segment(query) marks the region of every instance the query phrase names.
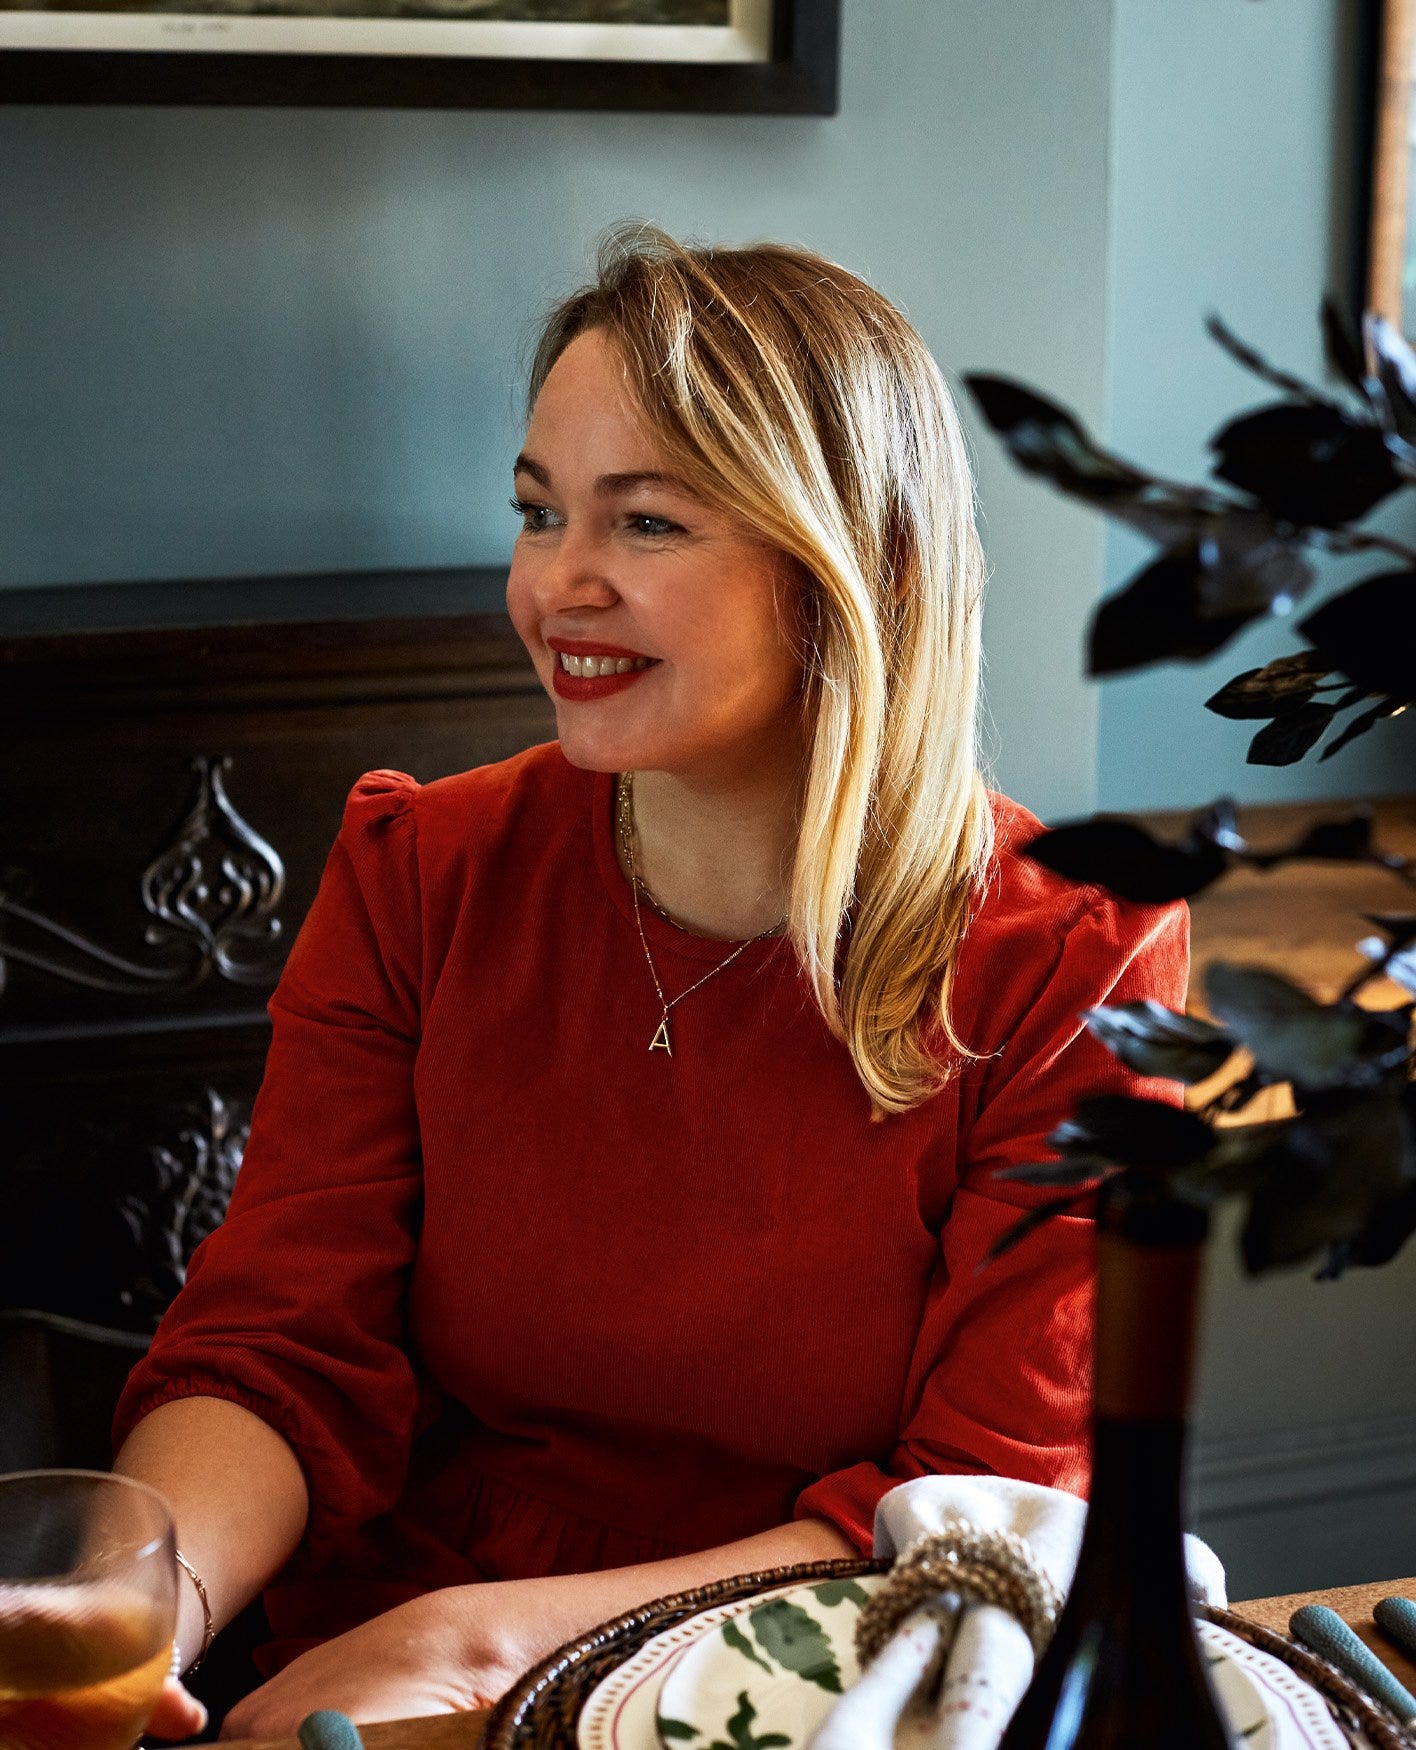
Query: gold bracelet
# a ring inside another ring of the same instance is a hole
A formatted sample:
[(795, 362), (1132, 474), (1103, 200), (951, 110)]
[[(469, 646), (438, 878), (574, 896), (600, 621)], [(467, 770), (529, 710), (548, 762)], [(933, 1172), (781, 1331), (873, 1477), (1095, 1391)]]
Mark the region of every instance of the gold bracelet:
[(196, 1657), (186, 1668), (186, 1675), (190, 1675), (198, 1669), (209, 1652), (215, 1636), (214, 1625), (206, 1585), (188, 1560), (179, 1549), (175, 1554), (177, 1562), (194, 1584), (203, 1612), (203, 1636), (200, 1649)]

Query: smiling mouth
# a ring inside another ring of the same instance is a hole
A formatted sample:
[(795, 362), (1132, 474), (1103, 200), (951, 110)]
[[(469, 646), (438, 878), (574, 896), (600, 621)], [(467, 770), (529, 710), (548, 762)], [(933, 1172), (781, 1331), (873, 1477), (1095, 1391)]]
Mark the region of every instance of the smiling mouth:
[(640, 656), (632, 657), (623, 657), (588, 655), (582, 656), (557, 652), (558, 667), (565, 673), (574, 677), (588, 679), (640, 671), (653, 665), (654, 659)]

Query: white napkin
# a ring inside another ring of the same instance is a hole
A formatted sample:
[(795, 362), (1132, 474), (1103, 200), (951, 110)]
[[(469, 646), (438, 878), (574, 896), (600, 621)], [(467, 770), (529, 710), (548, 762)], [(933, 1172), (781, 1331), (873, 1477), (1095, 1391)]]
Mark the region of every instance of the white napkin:
[[(856, 1684), (840, 1699), (811, 1742), (811, 1750), (892, 1750), (907, 1743), (937, 1750), (994, 1750), (1033, 1673), (1033, 1652), (1028, 1636), (1016, 1619), (999, 1607), (965, 1602), (948, 1649), (939, 1696), (927, 1718), (919, 1705), (905, 1710), (937, 1660), (941, 1644), (939, 1622), (921, 1610), (908, 1619)], [(877, 1557), (895, 1557), (921, 1536), (941, 1530), (947, 1519), (965, 1520), (981, 1529), (1009, 1531), (1025, 1538), (1060, 1593), (1065, 1594), (1072, 1581), (1086, 1513), (1086, 1502), (1064, 1491), (999, 1476), (917, 1478), (888, 1491), (876, 1509), (874, 1545)], [(1221, 1606), (1227, 1601), (1223, 1568), (1213, 1551), (1198, 1538), (1186, 1534), (1186, 1559), (1192, 1597), (1198, 1602)]]

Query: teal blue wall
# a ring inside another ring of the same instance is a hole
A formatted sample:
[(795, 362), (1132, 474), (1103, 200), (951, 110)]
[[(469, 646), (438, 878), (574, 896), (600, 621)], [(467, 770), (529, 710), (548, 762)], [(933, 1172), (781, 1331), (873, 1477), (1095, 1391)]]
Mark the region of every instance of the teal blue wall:
[[(1325, 287), (1347, 291), (1354, 191), (1354, 54), (1358, 7), (1343, 0), (1116, 0), (1113, 31), (1108, 436), (1123, 453), (1168, 477), (1201, 479), (1207, 470), (1206, 440), (1226, 419), (1278, 396), (1228, 358), (1204, 332), (1203, 317), (1211, 309), (1271, 360), (1317, 384), (1325, 384), (1317, 308)], [(1291, 628), (1269, 621), (1251, 629), (1205, 664), (1178, 665), (1107, 683), (1100, 691), (1098, 800), (1109, 809), (1186, 806), (1226, 793), (1251, 801), (1400, 792), (1416, 785), (1416, 714), (1373, 733), (1327, 762), (1276, 769), (1245, 765), (1251, 727), (1206, 713), (1202, 702), (1233, 674), (1300, 646)], [(1154, 549), (1123, 531), (1107, 536), (1105, 575), (1109, 588), (1119, 585)], [(1376, 520), (1390, 532), (1416, 541), (1416, 507), (1410, 494)], [(1325, 564), (1319, 592), (1383, 567), (1369, 558)]]
[[(584, 275), (596, 234), (627, 215), (713, 239), (779, 236), (831, 252), (903, 302), (950, 371), (998, 363), (1055, 381), (1060, 393), (1100, 417), (1104, 361), (1109, 0), (1085, 0), (1029, 21), (989, 1), (847, 0), (842, 113), (836, 119), (457, 113), (8, 110), (0, 113), (0, 235), (5, 237), (0, 315), (0, 576), (7, 584), (497, 561), (510, 551), (507, 502), (520, 358), (538, 311)], [(989, 628), (1000, 778), (1040, 808), (1088, 807), (1094, 787), (1096, 700), (1070, 662), (1051, 663), (1095, 594), (1102, 537), (1091, 519), (1045, 501), (988, 444), (979, 445), (995, 585)]]
[[(1038, 382), (1143, 459), (1182, 470), (1200, 464), (1199, 440), (1248, 393), (1200, 332), (1208, 303), (1295, 366), (1312, 362), (1314, 308), (1333, 246), (1334, 38), (1343, 0), (1088, 0), (1036, 10), (982, 0), (846, 0), (842, 113), (835, 119), (459, 113), (4, 109), (0, 121), (0, 585), (499, 561), (510, 549), (506, 464), (515, 447), (517, 387), (526, 340), (545, 302), (582, 276), (597, 233), (628, 215), (708, 238), (782, 237), (825, 249), (904, 303), (949, 372), (991, 367)], [(986, 627), (997, 778), (1042, 813), (1194, 800), (1224, 786), (1276, 796), (1323, 781), (1345, 790), (1394, 788), (1397, 768), (1367, 748), (1278, 780), (1237, 766), (1243, 735), (1195, 709), (1214, 679), (1189, 672), (1095, 689), (1079, 678), (1080, 629), (1105, 577), (1120, 578), (1130, 561), (1094, 518), (1016, 474), (974, 424), (992, 591)]]

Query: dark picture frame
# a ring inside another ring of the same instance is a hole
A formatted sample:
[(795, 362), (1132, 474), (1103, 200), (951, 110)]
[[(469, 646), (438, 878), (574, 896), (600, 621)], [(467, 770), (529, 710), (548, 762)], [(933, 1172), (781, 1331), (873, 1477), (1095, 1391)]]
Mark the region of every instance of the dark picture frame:
[[(839, 0), (758, 0), (769, 8), (770, 45), (761, 60), (567, 59), (560, 55), (508, 57), (473, 54), (266, 52), (222, 46), (223, 21), (214, 15), (207, 26), (182, 20), (188, 39), (202, 40), (203, 48), (157, 49), (35, 45), (13, 46), (14, 36), (0, 36), (0, 103), (127, 104), (304, 107), (467, 108), (835, 114), (838, 100)], [(47, 14), (28, 14), (28, 19), (41, 35)], [(200, 18), (200, 0), (193, 0), (193, 17)]]

